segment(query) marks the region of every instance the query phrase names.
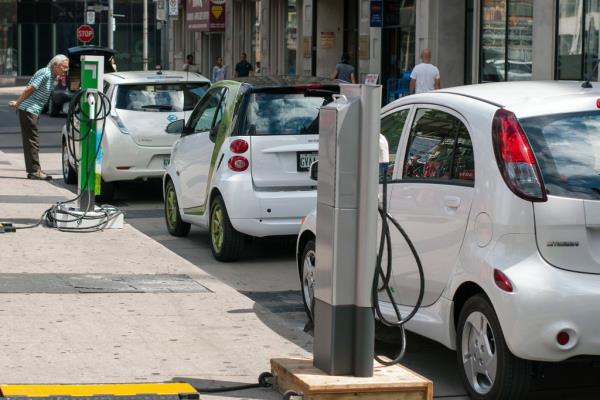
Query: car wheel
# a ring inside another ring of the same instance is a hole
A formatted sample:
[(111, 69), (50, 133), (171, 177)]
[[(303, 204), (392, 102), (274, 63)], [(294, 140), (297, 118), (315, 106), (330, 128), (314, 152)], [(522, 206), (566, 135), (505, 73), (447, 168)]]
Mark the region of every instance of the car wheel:
[(244, 235), (236, 231), (231, 224), (224, 202), (221, 196), (217, 196), (211, 204), (210, 213), (209, 231), (211, 244), (211, 249), (214, 257), (220, 261), (234, 261), (238, 259), (243, 249), (244, 241)]
[(313, 320), (314, 300), (314, 287), (316, 268), (316, 261), (315, 242), (313, 238), (305, 244), (301, 254), (300, 264), (301, 272), (300, 270), (301, 280), (301, 286), (302, 298), (306, 314), (311, 321)]
[(110, 201), (114, 198), (115, 190), (115, 183), (113, 182), (107, 182), (102, 179), (101, 182), (100, 194), (95, 197), (96, 202), (105, 202)]
[(67, 143), (63, 140), (62, 151), (62, 170), (64, 182), (67, 184), (73, 184), (77, 183), (77, 173), (75, 169), (71, 165), (69, 161), (69, 152)]
[(177, 194), (173, 182), (168, 179), (165, 189), (165, 200), (164, 205), (165, 219), (168, 231), (171, 235), (181, 237), (187, 236), (190, 230), (191, 226), (189, 223), (182, 221), (178, 206)]
[(531, 378), (531, 362), (514, 356), (507, 347), (498, 319), (489, 301), (483, 295), (476, 295), (466, 302), (460, 313), (457, 329), (457, 358), (460, 373), (464, 384), (471, 398), (480, 400), (503, 399), (520, 399), (527, 395)]

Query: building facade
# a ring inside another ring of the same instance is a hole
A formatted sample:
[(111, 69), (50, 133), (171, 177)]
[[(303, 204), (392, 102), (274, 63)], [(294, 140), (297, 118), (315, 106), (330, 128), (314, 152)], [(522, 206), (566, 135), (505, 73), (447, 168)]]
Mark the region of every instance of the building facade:
[[(79, 45), (76, 36), (76, 28), (85, 23), (86, 16), (85, 10), (91, 10), (93, 6), (98, 6), (98, 11), (94, 13), (94, 38), (90, 44), (104, 46), (108, 45), (107, 1), (97, 2), (82, 0), (0, 0), (0, 75), (31, 75), (38, 69), (46, 65), (53, 55), (66, 52), (68, 48)], [(114, 13), (120, 17), (115, 18), (114, 47), (118, 52), (117, 65), (120, 70), (142, 69), (142, 59), (143, 39), (142, 34), (143, 0), (114, 0)], [(154, 5), (151, 1), (148, 9), (149, 65), (153, 65), (160, 60), (160, 33), (157, 28)]]

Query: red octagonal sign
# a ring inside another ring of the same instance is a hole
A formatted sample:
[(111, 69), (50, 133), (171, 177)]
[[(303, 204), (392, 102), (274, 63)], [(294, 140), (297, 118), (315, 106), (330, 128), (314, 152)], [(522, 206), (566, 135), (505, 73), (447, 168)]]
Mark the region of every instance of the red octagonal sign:
[(92, 27), (88, 25), (82, 25), (77, 28), (77, 37), (78, 41), (85, 43), (89, 43), (94, 37), (94, 31)]

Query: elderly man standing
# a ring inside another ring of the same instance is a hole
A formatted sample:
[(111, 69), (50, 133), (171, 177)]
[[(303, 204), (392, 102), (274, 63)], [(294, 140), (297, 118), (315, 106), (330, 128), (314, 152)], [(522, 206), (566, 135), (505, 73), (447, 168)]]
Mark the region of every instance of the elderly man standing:
[(421, 60), (422, 62), (414, 67), (410, 76), (410, 94), (424, 93), (436, 89), (440, 89), (441, 85), (440, 80), (440, 73), (438, 68), (431, 64), (431, 53), (429, 49), (426, 48), (421, 51)]
[(38, 70), (33, 76), (26, 87), (17, 100), (10, 101), (8, 105), (13, 108), (17, 108), (21, 129), (26, 169), (28, 179), (48, 180), (53, 179), (41, 169), (39, 158), (39, 136), (37, 124), (40, 113), (48, 101), (54, 87), (54, 81), (65, 74), (68, 70), (69, 66), (69, 61), (66, 56), (59, 54), (52, 58), (47, 67)]

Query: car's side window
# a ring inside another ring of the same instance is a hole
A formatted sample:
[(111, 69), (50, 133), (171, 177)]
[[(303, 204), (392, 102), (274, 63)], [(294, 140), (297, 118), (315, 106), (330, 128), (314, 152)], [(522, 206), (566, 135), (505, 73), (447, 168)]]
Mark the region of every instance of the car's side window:
[(219, 89), (210, 90), (202, 99), (198, 106), (197, 112), (194, 113), (191, 118), (189, 123), (190, 131), (194, 133), (208, 131), (211, 129), (215, 114), (221, 98), (222, 88), (217, 88)]
[(388, 143), (389, 157), (389, 164), (387, 178), (391, 179), (394, 169), (396, 160), (396, 156), (402, 132), (410, 110), (408, 107), (394, 112), (383, 117), (381, 121), (381, 133), (386, 139)]
[(403, 179), (431, 181), (473, 181), (475, 175), (473, 159), (473, 151), (469, 134), (467, 129), (459, 119), (448, 113), (440, 110), (423, 108), (417, 110), (411, 130), (408, 144), (403, 173)]
[(455, 152), (453, 164), (453, 169), (452, 178), (464, 181), (474, 181), (475, 177), (474, 160), (473, 148), (470, 136), (466, 127), (461, 123), (459, 127)]

